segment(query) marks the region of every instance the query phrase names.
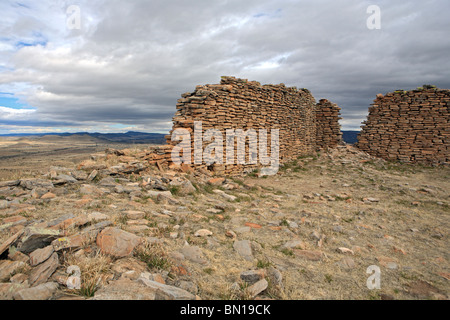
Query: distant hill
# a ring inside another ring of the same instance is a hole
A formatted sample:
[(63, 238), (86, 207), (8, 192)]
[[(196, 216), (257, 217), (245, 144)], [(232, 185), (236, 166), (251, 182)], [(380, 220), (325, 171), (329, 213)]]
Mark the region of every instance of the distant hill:
[(357, 142), (357, 136), (359, 133), (359, 131), (342, 131), (343, 135), (343, 139), (345, 142), (349, 144), (353, 144)]
[(71, 137), (78, 138), (82, 139), (93, 138), (109, 142), (131, 144), (133, 143), (138, 144), (166, 144), (165, 134), (153, 133), (146, 133), (129, 131), (125, 133), (91, 133), (87, 132), (67, 133), (48, 133), (32, 134), (28, 133), (6, 134), (0, 134), (0, 137), (44, 137), (49, 138), (54, 137), (55, 140), (58, 137)]
[[(125, 133), (91, 133), (87, 132), (67, 133), (48, 133), (32, 134), (28, 133), (6, 134), (0, 134), (0, 137), (46, 137), (51, 139), (53, 135), (56, 140), (58, 136), (63, 137), (70, 137), (84, 139), (93, 138), (109, 142), (131, 144), (133, 143), (138, 144), (166, 144), (165, 134), (153, 133), (147, 133), (130, 131)], [(357, 136), (360, 131), (342, 131), (344, 141), (349, 144), (353, 144), (357, 142)]]

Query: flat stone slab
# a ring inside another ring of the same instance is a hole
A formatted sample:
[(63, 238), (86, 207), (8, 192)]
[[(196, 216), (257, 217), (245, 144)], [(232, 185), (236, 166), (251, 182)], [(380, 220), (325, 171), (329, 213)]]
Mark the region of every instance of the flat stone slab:
[(0, 188), (6, 187), (10, 187), (17, 186), (19, 185), (21, 181), (19, 180), (12, 180), (10, 181), (0, 181)]
[(55, 230), (40, 228), (32, 227), (28, 227), (24, 229), (24, 233), (18, 246), (17, 249), (19, 251), (26, 254), (29, 254), (37, 249), (45, 247), (51, 244), (51, 242), (57, 238), (60, 234), (59, 230)]
[(26, 263), (25, 263), (21, 261), (2, 260), (1, 262), (0, 260), (0, 282), (3, 282), (8, 281), (11, 276), (18, 270), (26, 266)]
[(243, 272), (240, 274), (240, 278), (244, 281), (250, 284), (253, 284), (257, 282), (265, 277), (265, 271), (263, 270), (250, 270), (248, 271)]
[(8, 250), (11, 245), (23, 234), (23, 230), (21, 230), (9, 238), (1, 245), (0, 246), (0, 255), (1, 255), (7, 250)]
[(255, 297), (268, 288), (268, 283), (266, 279), (262, 279), (251, 286), (247, 288), (248, 292), (251, 296), (251, 297)]
[(13, 296), (15, 300), (49, 300), (57, 290), (59, 286), (58, 285), (57, 283), (53, 282), (49, 282), (37, 286), (35, 287), (21, 290), (14, 294), (14, 296)]
[(33, 251), (30, 255), (30, 264), (32, 267), (36, 266), (45, 261), (52, 255), (54, 251), (53, 246), (47, 246), (47, 247)]
[(319, 251), (304, 250), (294, 249), (293, 251), (295, 255), (295, 256), (299, 257), (304, 258), (311, 261), (318, 261), (322, 260), (323, 256), (323, 253)]
[(101, 249), (102, 253), (110, 255), (116, 257), (125, 257), (131, 255), (135, 247), (141, 242), (141, 238), (133, 234), (116, 228), (109, 227), (101, 231), (97, 237), (97, 246)]
[(24, 179), (20, 181), (20, 186), (26, 189), (31, 190), (32, 190), (37, 187), (40, 188), (49, 189), (53, 189), (54, 187), (53, 183), (49, 180), (41, 179)]
[(14, 283), (0, 283), (0, 300), (12, 300), (15, 293), (23, 289), (24, 289), (28, 288), (24, 284)]
[(98, 290), (95, 295), (91, 300), (155, 300), (155, 290), (141, 283), (128, 279), (119, 279), (121, 280), (113, 281), (108, 285)]
[(141, 277), (137, 281), (154, 290), (155, 294), (155, 300), (194, 300), (197, 298), (193, 294), (185, 290), (175, 287), (159, 283), (159, 282), (149, 280)]
[(55, 251), (50, 257), (49, 259), (42, 263), (31, 271), (29, 278), (29, 281), (30, 285), (34, 286), (47, 282), (51, 275), (55, 272), (59, 265), (59, 260), (58, 255)]
[(185, 258), (186, 259), (193, 262), (201, 264), (206, 264), (207, 262), (206, 258), (205, 258), (203, 253), (199, 247), (195, 246), (186, 246), (179, 250), (179, 251)]
[(253, 259), (253, 255), (251, 246), (251, 242), (248, 240), (242, 240), (238, 241), (235, 241), (233, 247), (238, 254), (243, 258), (248, 261), (252, 261)]

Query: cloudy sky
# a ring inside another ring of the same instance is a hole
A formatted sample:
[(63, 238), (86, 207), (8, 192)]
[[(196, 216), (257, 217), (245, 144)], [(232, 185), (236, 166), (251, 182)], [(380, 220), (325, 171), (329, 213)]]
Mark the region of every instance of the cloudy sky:
[[(176, 102), (182, 93), (193, 91), (198, 84), (218, 83), (224, 74), (261, 82), (308, 88), (317, 100), (326, 98), (338, 104), (342, 109), (344, 130), (358, 130), (376, 94), (401, 89), (412, 89), (425, 84), (434, 84), (441, 88), (450, 88), (450, 0), (391, 1), (361, 0), (245, 0), (144, 0), (62, 0), (18, 1), (0, 0), (0, 43), (0, 133), (29, 132), (123, 132), (129, 130), (168, 133)], [(381, 9), (381, 29), (368, 29), (367, 20), (373, 21), (367, 10), (373, 4)]]

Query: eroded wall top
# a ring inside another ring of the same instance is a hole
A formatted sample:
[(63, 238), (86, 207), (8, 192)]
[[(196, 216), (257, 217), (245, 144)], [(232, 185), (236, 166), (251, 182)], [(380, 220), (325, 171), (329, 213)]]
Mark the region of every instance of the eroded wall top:
[[(201, 121), (203, 133), (209, 129), (215, 129), (224, 132), (228, 129), (241, 129), (245, 130), (254, 129), (266, 129), (270, 135), (271, 130), (279, 128), (279, 144), (280, 164), (317, 150), (317, 102), (307, 89), (298, 89), (294, 87), (287, 87), (283, 84), (275, 85), (262, 85), (258, 82), (232, 77), (222, 77), (220, 84), (198, 85), (193, 93), (184, 93), (177, 103), (177, 111), (173, 119), (173, 128), (171, 135), (178, 127), (194, 132), (194, 122)], [(215, 166), (216, 170), (222, 173), (232, 173), (252, 169), (258, 166), (246, 165), (225, 165), (221, 166)], [(172, 141), (168, 135), (168, 144), (177, 145), (180, 141)], [(332, 112), (334, 117), (336, 109), (331, 105)], [(326, 112), (321, 114), (321, 120), (325, 119)], [(333, 118), (327, 118), (328, 124)], [(194, 137), (192, 137), (192, 146), (194, 143)], [(334, 134), (336, 125), (331, 133)], [(326, 122), (322, 120), (321, 125)]]

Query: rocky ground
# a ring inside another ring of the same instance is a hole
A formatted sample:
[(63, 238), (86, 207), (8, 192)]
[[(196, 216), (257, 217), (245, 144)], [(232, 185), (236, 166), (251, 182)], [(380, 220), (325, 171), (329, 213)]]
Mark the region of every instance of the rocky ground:
[[(432, 168), (389, 163), (372, 157), (349, 146), (341, 146), (331, 152), (304, 157), (284, 166), (276, 176), (260, 177), (255, 173), (240, 177), (215, 177), (206, 172), (161, 171), (156, 167), (148, 167), (142, 159), (146, 152), (133, 150), (109, 150), (104, 154), (97, 154), (73, 168), (54, 167), (44, 176), (0, 182), (0, 299), (320, 299), (448, 299), (450, 274), (448, 233), (450, 220), (450, 167)], [(369, 266), (380, 267), (380, 289), (370, 290), (367, 286)]]

